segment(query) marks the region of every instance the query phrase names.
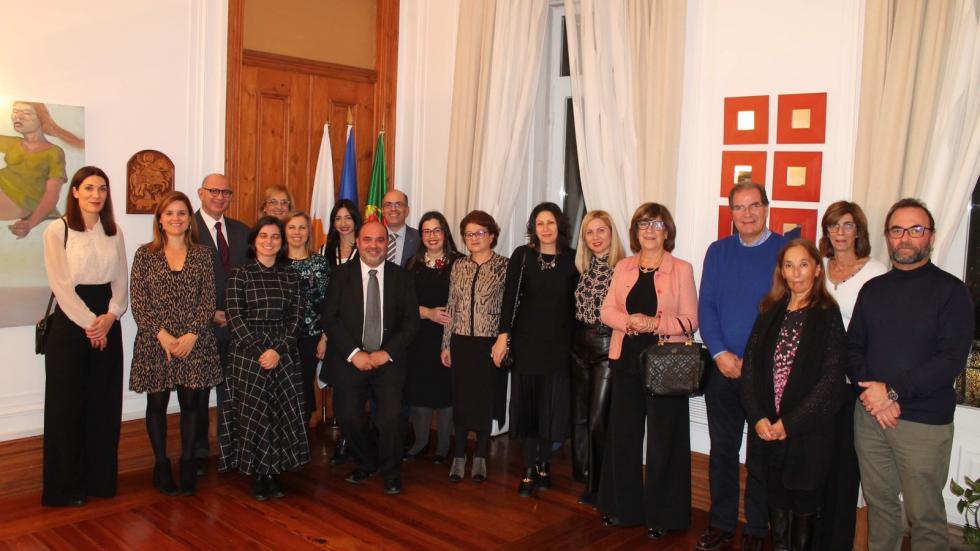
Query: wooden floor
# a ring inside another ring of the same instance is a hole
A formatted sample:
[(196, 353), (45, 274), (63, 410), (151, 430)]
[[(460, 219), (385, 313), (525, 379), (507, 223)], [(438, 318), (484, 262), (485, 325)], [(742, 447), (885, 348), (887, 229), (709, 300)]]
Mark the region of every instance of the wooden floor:
[(343, 480), (351, 466), (331, 466), (328, 461), (334, 438), (328, 430), (314, 436), (314, 460), (300, 473), (283, 475), (286, 498), (260, 503), (249, 498), (246, 478), (238, 474), (216, 474), (213, 460), (194, 497), (165, 497), (151, 488), (149, 468), (121, 473), (118, 497), (111, 499), (94, 499), (82, 508), (41, 508), (38, 491), (0, 498), (0, 549), (129, 549), (162, 551), (172, 549), (497, 549), (565, 550), (570, 549), (630, 550), (635, 549), (690, 550), (708, 522), (706, 512), (694, 511), (691, 528), (654, 542), (647, 539), (644, 528), (603, 528), (595, 511), (575, 502), (583, 486), (571, 479), (568, 449), (559, 450), (553, 462), (554, 488), (523, 500), (516, 492), (521, 470), (520, 447), (505, 436), (492, 440), (488, 481), (481, 484), (468, 479), (458, 484), (448, 483), (448, 466), (436, 466), (428, 459), (406, 464), (403, 469), (404, 494), (387, 497), (377, 476), (356, 487)]

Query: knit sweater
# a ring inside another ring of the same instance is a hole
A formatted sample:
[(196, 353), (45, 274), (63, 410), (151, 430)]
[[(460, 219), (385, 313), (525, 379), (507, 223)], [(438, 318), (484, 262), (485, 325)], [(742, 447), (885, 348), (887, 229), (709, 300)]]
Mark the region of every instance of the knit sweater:
[(966, 366), (974, 330), (973, 305), (968, 289), (962, 281), (930, 263), (910, 271), (894, 269), (867, 282), (859, 293), (848, 331), (848, 374), (853, 382), (874, 381), (888, 383), (898, 394), (902, 420), (939, 425), (952, 423), (955, 407), (954, 379)]
[(782, 235), (772, 233), (764, 243), (749, 247), (742, 244), (736, 234), (710, 244), (705, 256), (701, 281), (699, 304), (700, 335), (713, 357), (726, 350), (742, 358), (754, 322), (759, 312), (759, 303), (771, 287), (773, 272), (778, 252), (787, 241)]

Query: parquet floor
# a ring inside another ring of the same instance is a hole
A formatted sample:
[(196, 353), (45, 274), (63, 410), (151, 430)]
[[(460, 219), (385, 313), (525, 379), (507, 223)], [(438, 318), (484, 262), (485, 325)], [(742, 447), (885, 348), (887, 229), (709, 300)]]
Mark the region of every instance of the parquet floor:
[(314, 436), (314, 461), (300, 473), (283, 475), (286, 498), (260, 503), (249, 498), (246, 478), (238, 474), (216, 474), (213, 458), (207, 475), (200, 480), (196, 497), (166, 497), (150, 487), (150, 469), (121, 473), (118, 497), (91, 501), (83, 508), (42, 509), (37, 491), (0, 498), (0, 549), (75, 549), (86, 550), (257, 549), (262, 550), (305, 549), (365, 550), (370, 549), (504, 549), (563, 550), (572, 549), (627, 550), (637, 549), (690, 550), (707, 523), (707, 514), (695, 509), (691, 528), (654, 542), (647, 539), (644, 528), (602, 528), (596, 512), (575, 502), (583, 486), (571, 479), (568, 450), (559, 450), (553, 463), (554, 488), (525, 500), (515, 494), (521, 471), (519, 447), (505, 436), (492, 441), (488, 481), (480, 484), (467, 479), (457, 484), (448, 483), (448, 466), (436, 466), (428, 459), (406, 464), (403, 469), (404, 494), (387, 497), (377, 476), (356, 487), (343, 481), (351, 466), (331, 466), (328, 461), (334, 438), (328, 430)]

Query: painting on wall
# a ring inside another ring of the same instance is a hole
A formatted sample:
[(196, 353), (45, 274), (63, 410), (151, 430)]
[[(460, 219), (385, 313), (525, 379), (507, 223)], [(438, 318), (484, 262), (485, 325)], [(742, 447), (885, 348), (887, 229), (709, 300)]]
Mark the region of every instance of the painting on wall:
[(765, 185), (766, 181), (767, 155), (766, 151), (722, 151), (722, 160), (720, 197), (727, 198), (731, 189), (738, 183), (749, 181)]
[(69, 186), (65, 185), (76, 170), (84, 166), (85, 146), (84, 108), (0, 97), (0, 220), (4, 226), (0, 230), (0, 297), (0, 327), (32, 325), (41, 317), (50, 292), (43, 262), (43, 232), (52, 221), (63, 215)]
[(810, 209), (771, 207), (769, 217), (769, 227), (773, 231), (789, 238), (802, 237), (816, 243), (817, 231), (817, 209)]
[(727, 145), (746, 144), (766, 144), (769, 140), (769, 95), (759, 96), (729, 97), (724, 99), (723, 143)]
[(777, 102), (777, 144), (819, 144), (825, 142), (826, 124), (827, 93), (810, 93), (808, 94), (793, 94), (779, 95)]
[(817, 151), (809, 152), (778, 152), (774, 152), (773, 172), (773, 188), (772, 199), (777, 200), (815, 202), (819, 202), (820, 196), (822, 169), (822, 152)]
[(142, 150), (132, 155), (127, 164), (127, 187), (126, 210), (127, 214), (153, 214), (161, 198), (174, 189), (175, 168), (171, 159), (164, 153), (154, 150)]

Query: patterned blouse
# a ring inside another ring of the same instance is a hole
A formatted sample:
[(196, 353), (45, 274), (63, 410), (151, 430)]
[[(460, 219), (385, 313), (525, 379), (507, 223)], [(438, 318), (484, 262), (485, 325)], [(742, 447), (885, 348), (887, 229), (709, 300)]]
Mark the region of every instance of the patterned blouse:
[(300, 308), (300, 337), (318, 337), (323, 333), (320, 324), (320, 311), (329, 280), (331, 268), (326, 258), (315, 253), (302, 260), (291, 259), (289, 266), (298, 276), (301, 291)]
[(575, 305), (576, 311), (575, 316), (577, 320), (588, 325), (600, 325), (600, 310), (608, 291), (612, 276), (613, 269), (607, 264), (608, 254), (604, 257), (592, 256), (588, 270), (580, 278), (575, 291)]
[(781, 400), (793, 366), (801, 335), (806, 309), (787, 311), (778, 336), (773, 359), (773, 384), (776, 414), (780, 413)]
[(508, 261), (506, 257), (494, 253), (490, 259), (482, 264), (478, 264), (469, 257), (461, 258), (453, 263), (450, 279), (450, 288), (447, 309), (450, 321), (444, 326), (442, 348), (448, 351), (451, 334), (468, 336), (491, 337), (497, 336)]

